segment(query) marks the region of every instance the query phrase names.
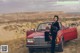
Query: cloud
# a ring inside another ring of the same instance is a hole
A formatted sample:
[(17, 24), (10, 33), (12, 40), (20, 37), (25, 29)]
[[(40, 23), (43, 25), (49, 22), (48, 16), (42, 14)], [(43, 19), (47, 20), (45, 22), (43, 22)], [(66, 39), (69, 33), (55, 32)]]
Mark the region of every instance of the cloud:
[(8, 2), (10, 0), (0, 0), (0, 2)]
[[(79, 8), (80, 4), (74, 4), (66, 5), (68, 4), (62, 5), (57, 5), (56, 0), (33, 0), (35, 1), (31, 0), (3, 0), (5, 1), (1, 0), (0, 1), (3, 1), (1, 2), (0, 3), (0, 13), (5, 13), (18, 12), (25, 11), (23, 12), (32, 11), (60, 11), (71, 12), (75, 12), (73, 11), (78, 12), (79, 11), (80, 13), (80, 6)], [(56, 2), (53, 2), (54, 1)]]

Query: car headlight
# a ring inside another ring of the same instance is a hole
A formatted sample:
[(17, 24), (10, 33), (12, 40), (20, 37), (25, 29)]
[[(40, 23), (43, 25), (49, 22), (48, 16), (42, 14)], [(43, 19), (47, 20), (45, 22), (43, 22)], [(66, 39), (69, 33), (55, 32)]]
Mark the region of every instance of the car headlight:
[(34, 39), (27, 39), (27, 43), (33, 43), (34, 41)]

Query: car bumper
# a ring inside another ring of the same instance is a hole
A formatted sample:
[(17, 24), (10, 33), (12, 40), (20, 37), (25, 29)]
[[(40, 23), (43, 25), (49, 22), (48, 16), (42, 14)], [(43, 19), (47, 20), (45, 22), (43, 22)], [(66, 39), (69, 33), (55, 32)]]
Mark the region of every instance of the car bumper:
[[(50, 49), (51, 47), (51, 45), (44, 45), (46, 46), (38, 45), (28, 45), (25, 47), (32, 48), (34, 49), (32, 50), (40, 50), (38, 49), (46, 51), (44, 50), (49, 51), (52, 49)], [(58, 51), (59, 47), (58, 46), (60, 45), (56, 45), (55, 50), (56, 51)]]
[[(31, 48), (50, 48), (51, 46), (51, 44), (47, 44), (49, 45), (26, 45), (26, 47)], [(58, 48), (58, 45), (56, 45), (56, 48)]]

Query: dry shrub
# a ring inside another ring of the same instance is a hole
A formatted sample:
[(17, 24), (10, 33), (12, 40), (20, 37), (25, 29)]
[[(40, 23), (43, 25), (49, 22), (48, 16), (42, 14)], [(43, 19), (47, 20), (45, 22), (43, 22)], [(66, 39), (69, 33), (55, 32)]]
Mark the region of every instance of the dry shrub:
[(7, 41), (2, 42), (1, 45), (8, 45), (9, 49), (9, 52), (7, 53), (27, 53), (28, 52), (26, 46), (26, 38), (18, 38), (18, 39)]

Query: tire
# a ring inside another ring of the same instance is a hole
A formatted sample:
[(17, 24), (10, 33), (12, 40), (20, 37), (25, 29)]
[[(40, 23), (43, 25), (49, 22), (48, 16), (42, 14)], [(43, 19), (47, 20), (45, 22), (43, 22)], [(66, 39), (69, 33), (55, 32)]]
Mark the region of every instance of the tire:
[(29, 48), (29, 53), (33, 53), (35, 51), (31, 48)]
[(58, 52), (63, 52), (64, 44), (64, 38), (62, 36), (61, 42), (58, 46)]

